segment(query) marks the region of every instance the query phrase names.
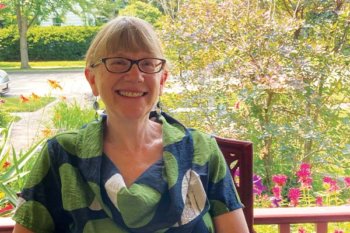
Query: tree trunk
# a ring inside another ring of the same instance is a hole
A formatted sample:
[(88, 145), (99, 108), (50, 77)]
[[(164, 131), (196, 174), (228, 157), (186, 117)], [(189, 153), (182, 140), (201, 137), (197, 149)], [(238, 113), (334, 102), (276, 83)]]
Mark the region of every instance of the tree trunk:
[[(269, 189), (272, 188), (272, 181), (271, 183), (272, 174), (273, 160), (274, 160), (272, 151), (271, 150), (273, 139), (271, 135), (269, 136), (263, 140), (263, 147), (261, 153), (261, 155), (263, 159), (264, 169), (265, 167), (266, 182)], [(274, 96), (274, 93), (270, 91), (267, 91), (267, 96), (266, 100), (265, 105), (262, 110), (262, 114), (261, 125), (262, 131), (265, 132), (267, 131), (267, 126), (271, 124), (271, 116), (272, 100)]]
[(19, 3), (17, 3), (16, 6), (16, 12), (18, 27), (20, 39), (20, 51), (21, 65), (21, 69), (26, 69), (30, 68), (29, 63), (28, 51), (27, 38), (28, 25), (26, 17), (23, 17), (21, 10), (21, 7)]

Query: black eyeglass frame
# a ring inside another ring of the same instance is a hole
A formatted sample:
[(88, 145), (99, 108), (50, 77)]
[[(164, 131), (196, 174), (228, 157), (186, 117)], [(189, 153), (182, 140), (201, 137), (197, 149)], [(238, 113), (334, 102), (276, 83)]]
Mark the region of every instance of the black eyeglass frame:
[[(107, 58), (103, 58), (99, 59), (96, 63), (90, 65), (91, 68), (94, 68), (100, 64), (103, 63), (107, 71), (111, 73), (125, 73), (129, 72), (134, 64), (136, 64), (139, 70), (140, 71), (147, 74), (153, 74), (158, 73), (163, 70), (165, 63), (166, 65), (166, 61), (165, 59), (157, 58), (144, 58), (136, 60), (126, 58), (122, 57), (105, 57)], [(110, 71), (107, 66), (106, 61), (110, 60), (111, 59), (115, 59), (118, 58), (124, 59), (130, 61), (130, 65), (128, 69), (122, 72), (120, 72)], [(155, 59), (160, 61), (161, 67), (158, 72), (146, 72), (140, 68), (139, 63), (144, 60), (148, 60), (146, 59)]]

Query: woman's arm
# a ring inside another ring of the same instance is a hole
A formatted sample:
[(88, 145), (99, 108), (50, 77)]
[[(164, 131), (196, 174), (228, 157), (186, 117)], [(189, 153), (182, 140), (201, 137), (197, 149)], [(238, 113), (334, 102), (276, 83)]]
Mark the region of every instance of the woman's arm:
[(14, 227), (14, 229), (12, 233), (34, 233), (21, 225), (17, 223), (16, 223)]
[(213, 218), (216, 233), (249, 233), (249, 230), (242, 209), (236, 209), (236, 210), (223, 214)]

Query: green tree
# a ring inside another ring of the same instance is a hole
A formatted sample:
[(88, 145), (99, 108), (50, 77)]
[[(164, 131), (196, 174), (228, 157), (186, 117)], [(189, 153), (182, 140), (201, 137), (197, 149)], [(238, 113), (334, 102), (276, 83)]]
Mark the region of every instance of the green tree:
[(101, 25), (105, 23), (109, 20), (113, 18), (118, 15), (119, 11), (124, 8), (128, 5), (128, 1), (124, 0), (118, 0), (114, 1), (106, 0), (93, 0), (93, 5), (92, 10), (91, 10), (95, 18), (95, 23), (97, 26)]
[(5, 4), (1, 2), (0, 3), (0, 28), (2, 28), (6, 26), (7, 25), (16, 23), (15, 22), (15, 16), (11, 14), (11, 11), (9, 7)]
[(182, 4), (185, 1), (181, 0), (155, 0), (149, 2), (155, 2), (159, 7), (162, 12), (172, 18), (175, 18), (177, 14), (178, 11), (180, 11)]
[(145, 20), (153, 25), (157, 25), (159, 19), (162, 15), (162, 13), (155, 7), (150, 4), (142, 2), (143, 1), (133, 1), (128, 5), (124, 8), (119, 11), (119, 15), (125, 15), (138, 17)]
[[(314, 163), (323, 172), (332, 172), (336, 167), (339, 173), (350, 174), (350, 170), (346, 167), (350, 162), (344, 155), (348, 155), (350, 125), (349, 110), (341, 107), (350, 102), (349, 56), (348, 27), (347, 15), (350, 13), (349, 4), (344, 1), (280, 1), (201, 0), (194, 2), (185, 0), (176, 18), (169, 16), (164, 24), (162, 35), (169, 53), (168, 57), (172, 60), (172, 73), (183, 85), (185, 101), (181, 102), (188, 109), (193, 109), (197, 112), (180, 115), (187, 123), (204, 130), (225, 136), (249, 140), (254, 142), (256, 171), (268, 178), (274, 173), (285, 171), (293, 172), (301, 161)], [(327, 167), (321, 167), (325, 163), (331, 164)]]
[(30, 1), (22, 0), (3, 0), (2, 2), (10, 9), (11, 13), (16, 16), (17, 25), (19, 33), (20, 39), (21, 69), (30, 68), (29, 63), (28, 51), (27, 34), (29, 28), (33, 25), (47, 18), (51, 14), (56, 14), (58, 17), (65, 13), (68, 10), (75, 12), (77, 12), (76, 7), (78, 5), (83, 9), (91, 9), (91, 2), (87, 1), (81, 1), (63, 0), (59, 1), (51, 0), (34, 0)]

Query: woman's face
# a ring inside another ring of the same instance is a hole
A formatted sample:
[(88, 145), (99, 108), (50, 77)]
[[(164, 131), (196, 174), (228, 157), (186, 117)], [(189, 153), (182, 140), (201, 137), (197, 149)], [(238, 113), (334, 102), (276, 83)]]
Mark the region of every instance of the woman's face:
[[(95, 96), (100, 96), (106, 106), (107, 115), (112, 115), (123, 118), (132, 119), (140, 119), (148, 116), (149, 113), (155, 104), (161, 94), (168, 75), (167, 71), (162, 70), (161, 72), (153, 74), (148, 74), (141, 72), (135, 63), (127, 73), (111, 73), (106, 69), (105, 65), (102, 63), (93, 68), (89, 67), (85, 69), (85, 75), (91, 87), (92, 91)], [(110, 55), (107, 57), (122, 57), (135, 60), (152, 57), (155, 57), (145, 52), (132, 53), (128, 52), (122, 52)]]

